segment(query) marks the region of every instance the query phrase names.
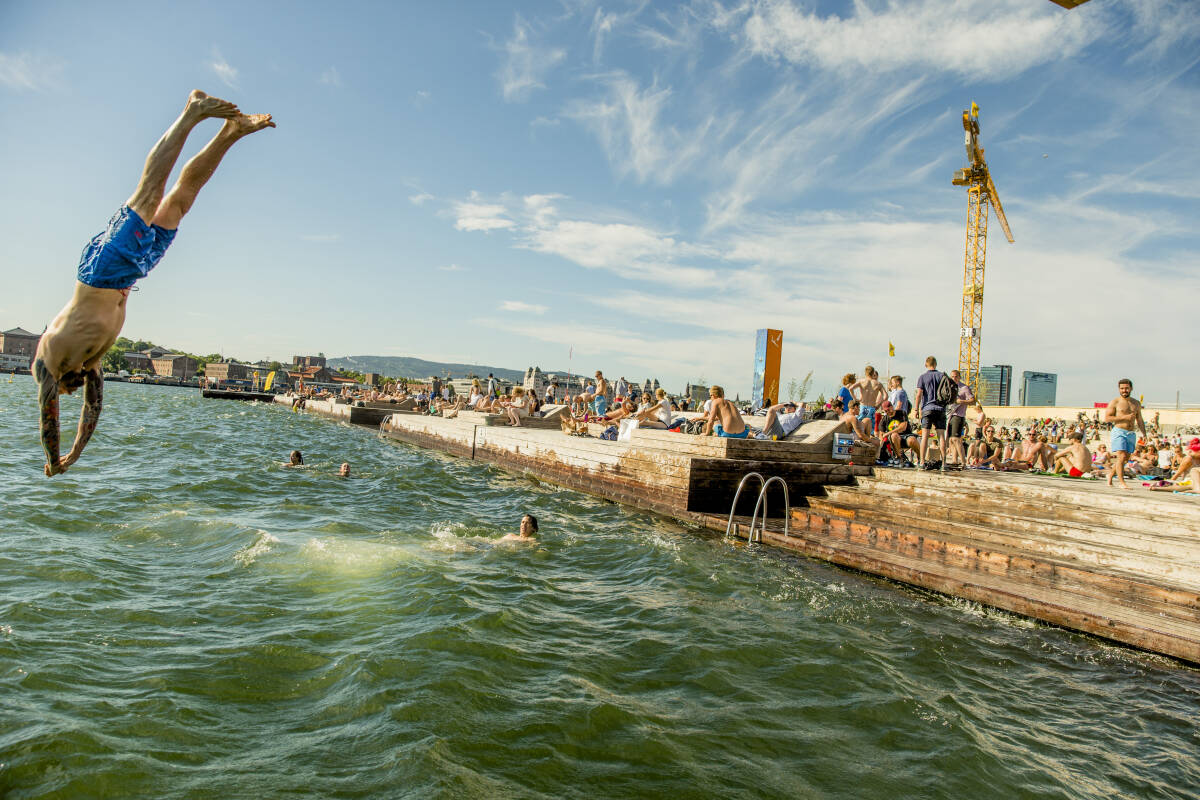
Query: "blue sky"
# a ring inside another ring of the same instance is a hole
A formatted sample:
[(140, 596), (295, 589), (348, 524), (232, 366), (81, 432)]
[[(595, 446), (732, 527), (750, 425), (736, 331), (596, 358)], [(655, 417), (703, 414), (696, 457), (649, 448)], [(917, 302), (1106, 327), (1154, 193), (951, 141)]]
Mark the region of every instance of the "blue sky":
[[(294, 353), (405, 355), (510, 366), (566, 367), (615, 375), (660, 377), (671, 389), (699, 378), (748, 393), (756, 328), (784, 329), (783, 380), (814, 370), (814, 391), (830, 391), (842, 373), (873, 363), (885, 371), (888, 340), (897, 344), (892, 371), (915, 377), (926, 354), (957, 360), (966, 195), (949, 180), (965, 162), (960, 115), (973, 99), (981, 108), (982, 143), (1017, 243), (1008, 244), (992, 220), (984, 319), (983, 362), (1059, 373), (1059, 404), (1108, 400), (1125, 374), (1148, 402), (1200, 401), (1196, 366), (1200, 175), (1200, 4), (1178, 0), (1094, 0), (1070, 12), (1043, 0), (904, 0), (641, 3), (584, 2), (91, 4), (8, 1), (0, 5), (0, 238), (0, 326), (41, 330), (71, 294), (79, 251), (132, 191), (147, 151), (196, 87), (235, 101), (245, 112), (271, 112), (280, 126), (239, 142), (203, 192), (164, 261), (132, 297), (124, 333), (195, 351), (287, 359)], [(215, 120), (193, 132), (185, 158), (217, 130)]]

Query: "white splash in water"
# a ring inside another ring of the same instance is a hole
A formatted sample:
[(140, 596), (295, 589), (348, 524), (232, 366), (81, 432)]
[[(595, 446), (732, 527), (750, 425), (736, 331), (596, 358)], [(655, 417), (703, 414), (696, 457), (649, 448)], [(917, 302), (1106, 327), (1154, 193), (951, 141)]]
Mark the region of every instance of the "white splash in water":
[(249, 567), (258, 557), (271, 551), (273, 545), (280, 541), (275, 537), (264, 531), (259, 531), (255, 541), (237, 552), (233, 558), (242, 566)]

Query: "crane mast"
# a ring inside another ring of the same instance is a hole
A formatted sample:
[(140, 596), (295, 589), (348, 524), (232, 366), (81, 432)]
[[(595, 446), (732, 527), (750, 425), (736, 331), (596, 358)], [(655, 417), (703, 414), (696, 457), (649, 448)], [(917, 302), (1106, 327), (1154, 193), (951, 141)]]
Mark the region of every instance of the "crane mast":
[(984, 157), (984, 149), (979, 146), (978, 105), (972, 102), (971, 109), (963, 111), (962, 120), (964, 129), (968, 166), (957, 171), (952, 180), (953, 185), (967, 187), (967, 226), (964, 263), (960, 342), (958, 364), (960, 376), (971, 388), (976, 397), (980, 397), (978, 381), (980, 362), (987, 233), (990, 211), (993, 208), (1008, 241), (1013, 243), (1013, 237)]

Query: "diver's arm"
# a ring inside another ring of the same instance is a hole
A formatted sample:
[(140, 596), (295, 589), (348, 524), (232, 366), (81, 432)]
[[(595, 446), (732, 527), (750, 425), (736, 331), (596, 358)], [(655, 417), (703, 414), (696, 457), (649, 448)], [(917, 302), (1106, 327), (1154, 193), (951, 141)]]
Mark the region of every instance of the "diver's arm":
[(58, 381), (50, 372), (42, 359), (38, 358), (34, 362), (33, 371), (39, 387), (40, 424), (41, 440), (46, 456), (45, 474), (49, 477), (64, 472), (66, 468), (60, 461), (60, 457)]
[(69, 453), (63, 461), (64, 469), (75, 463), (79, 458), (95, 430), (102, 409), (103, 377), (98, 366), (87, 373), (85, 377), (85, 396), (75, 440)]

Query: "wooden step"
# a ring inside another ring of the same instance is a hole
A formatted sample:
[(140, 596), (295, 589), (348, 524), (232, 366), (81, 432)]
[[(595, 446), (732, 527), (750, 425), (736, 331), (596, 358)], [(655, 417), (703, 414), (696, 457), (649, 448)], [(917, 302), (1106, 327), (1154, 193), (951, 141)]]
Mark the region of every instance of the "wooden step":
[[(948, 496), (934, 498), (885, 495), (860, 487), (826, 486), (826, 498), (848, 509), (856, 509), (856, 514), (897, 513), (927, 521), (930, 526), (941, 521), (958, 529), (984, 527), (1032, 537), (1046, 537), (1066, 543), (1074, 542), (1082, 546), (1113, 547), (1200, 566), (1200, 547), (1190, 534), (1133, 531), (1117, 526), (1094, 524), (1042, 517), (1035, 517), (982, 507), (980, 503)], [(935, 529), (950, 531), (950, 527), (939, 527)]]
[(1107, 487), (1103, 481), (1087, 481), (1023, 473), (1006, 473), (973, 470), (945, 473), (912, 469), (877, 468), (875, 476), (879, 481), (959, 491), (981, 491), (992, 497), (1013, 498), (1025, 501), (1039, 500), (1056, 506), (1069, 505), (1099, 511), (1142, 516), (1163, 521), (1173, 520), (1200, 534), (1200, 503), (1162, 493), (1152, 493), (1139, 486), (1129, 490)]
[[(1157, 515), (1132, 509), (1120, 510), (1089, 506), (1057, 499), (992, 492), (989, 487), (968, 480), (955, 486), (911, 482), (894, 478), (896, 473), (907, 476), (914, 472), (907, 470), (882, 470), (871, 478), (859, 478), (858, 485), (863, 489), (879, 496), (907, 497), (932, 501), (952, 501), (975, 504), (979, 509), (1043, 519), (1050, 523), (1066, 521), (1157, 535), (1183, 536), (1193, 534), (1200, 530), (1193, 521), (1174, 515)], [(1195, 540), (1200, 546), (1200, 534)]]
[[(852, 525), (832, 519), (828, 531), (814, 532), (811, 525), (795, 525), (786, 540), (774, 522), (763, 536), (764, 543), (787, 548), (824, 560), (992, 606), (1187, 660), (1200, 663), (1200, 614), (1180, 611), (1188, 607), (1170, 596), (1142, 603), (1124, 602), (1079, 591), (1065, 579), (1050, 584), (1013, 571), (1001, 574), (975, 568), (968, 568), (931, 557), (926, 551), (916, 555), (869, 544), (865, 535), (868, 528), (887, 538), (895, 537), (895, 532), (862, 524)], [(1194, 605), (1200, 598), (1184, 594)], [(816, 518), (822, 515), (799, 513)], [(723, 519), (715, 527), (724, 528)]]
[[(1163, 589), (1172, 598), (1171, 602), (1187, 609), (1187, 616), (1200, 619), (1200, 570), (1191, 565), (1183, 569), (1167, 559), (1153, 559), (1122, 549), (1084, 548), (1075, 543), (1055, 541), (1053, 536), (1037, 538), (981, 527), (944, 529), (927, 525), (921, 518), (908, 515), (882, 513), (856, 516), (856, 522), (878, 529), (920, 536), (919, 550), (932, 552), (934, 558), (943, 558), (943, 551), (950, 553), (964, 566), (977, 563), (979, 568), (1002, 572), (1027, 571), (1034, 579), (1043, 574), (1051, 574), (1056, 582), (1066, 579), (1093, 597), (1126, 597), (1136, 602), (1149, 595), (1158, 596)], [(812, 511), (838, 517), (844, 509), (828, 500), (813, 503)], [(894, 549), (900, 545), (887, 539), (887, 546)], [(795, 524), (803, 524), (805, 520), (794, 518)], [(903, 545), (913, 550), (911, 541)]]

